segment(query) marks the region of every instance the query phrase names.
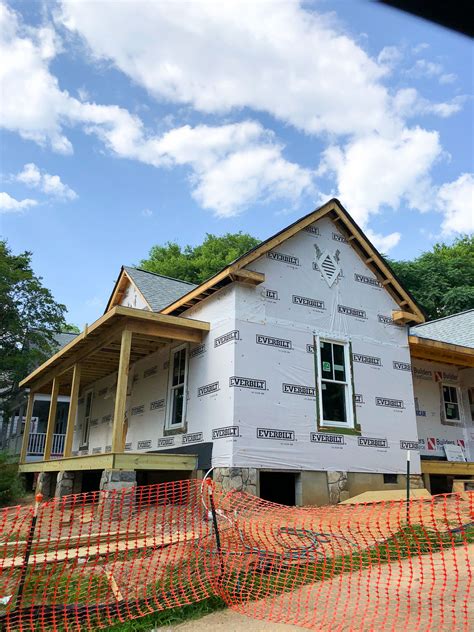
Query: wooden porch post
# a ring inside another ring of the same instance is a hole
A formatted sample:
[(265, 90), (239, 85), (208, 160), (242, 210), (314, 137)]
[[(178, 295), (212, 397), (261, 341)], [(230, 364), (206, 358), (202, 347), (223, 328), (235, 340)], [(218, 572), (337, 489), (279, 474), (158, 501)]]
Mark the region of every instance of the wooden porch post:
[(81, 364), (75, 364), (74, 367), (71, 388), (69, 409), (68, 413), (66, 434), (63, 454), (63, 458), (71, 457), (75, 423), (76, 419), (81, 375)]
[(57, 400), (59, 389), (59, 377), (55, 377), (53, 381), (49, 411), (46, 437), (45, 441), (44, 456), (43, 460), (46, 461), (50, 459), (53, 441), (53, 436), (56, 422)]
[(132, 336), (132, 332), (127, 329), (123, 329), (121, 337), (121, 344), (119, 365), (116, 392), (112, 436), (112, 445), (111, 449), (112, 453), (123, 452), (124, 448), (123, 426), (125, 415), (130, 356)]
[(22, 445), (20, 455), (20, 463), (26, 462), (27, 451), (28, 447), (30, 430), (34, 403), (34, 392), (30, 391), (28, 398), (27, 408), (26, 415), (24, 432), (22, 441)]

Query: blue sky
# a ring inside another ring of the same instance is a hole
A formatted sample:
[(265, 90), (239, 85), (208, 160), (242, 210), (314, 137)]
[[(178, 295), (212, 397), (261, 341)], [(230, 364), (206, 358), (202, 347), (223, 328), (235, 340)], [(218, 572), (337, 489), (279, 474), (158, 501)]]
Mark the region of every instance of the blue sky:
[(219, 234), (241, 230), (263, 239), (336, 195), (382, 251), (396, 258), (412, 258), (439, 240), (449, 241), (473, 228), (472, 45), (466, 37), (375, 3), (362, 1), (275, 2), (237, 3), (84, 2), (76, 0), (43, 3), (23, 1), (0, 5), (2, 70), (0, 224), (13, 251), (32, 250), (34, 268), (59, 301), (68, 305), (68, 320), (82, 326), (100, 316), (122, 264), (137, 264), (154, 244), (170, 241), (197, 244), (207, 232)]

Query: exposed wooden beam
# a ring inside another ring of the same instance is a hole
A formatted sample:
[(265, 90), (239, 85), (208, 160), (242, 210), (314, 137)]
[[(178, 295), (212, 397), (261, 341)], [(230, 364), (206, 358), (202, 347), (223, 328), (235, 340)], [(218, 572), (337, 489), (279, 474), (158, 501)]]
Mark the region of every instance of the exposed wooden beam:
[(155, 336), (159, 339), (175, 340), (191, 342), (201, 342), (202, 340), (203, 330), (193, 330), (174, 326), (158, 324), (153, 322), (137, 322), (129, 321), (126, 326), (126, 329), (131, 332), (138, 334), (144, 334), (150, 336)]
[(112, 452), (123, 452), (124, 447), (123, 434), (123, 426), (125, 417), (127, 389), (129, 370), (131, 345), (132, 341), (132, 332), (124, 328), (121, 338), (121, 347), (117, 381), (112, 434)]
[(423, 317), (417, 314), (401, 310), (395, 310), (392, 312), (392, 316), (394, 323), (399, 324), (415, 323), (419, 323), (424, 322)]
[(38, 462), (31, 462), (20, 464), (19, 471), (24, 473), (33, 472), (85, 471), (90, 470), (116, 469), (131, 470), (153, 470), (176, 471), (194, 471), (197, 466), (197, 455), (173, 454), (164, 452), (158, 453), (115, 453), (111, 453), (64, 458)]
[(236, 281), (237, 281), (251, 285), (259, 285), (265, 281), (265, 274), (249, 270), (241, 269), (236, 271), (231, 274), (231, 278)]
[[(28, 398), (26, 415), (24, 431), (19, 461), (22, 463), (26, 461), (27, 451), (28, 447), (31, 422), (34, 404), (34, 392), (30, 391)], [(21, 419), (20, 422), (21, 425)]]
[(52, 447), (54, 431), (55, 430), (57, 406), (57, 399), (59, 391), (59, 379), (57, 376), (53, 381), (51, 395), (48, 418), (48, 422), (45, 443), (43, 460), (46, 461), (50, 459)]
[(66, 458), (71, 456), (74, 433), (78, 404), (78, 400), (80, 387), (81, 373), (81, 364), (76, 364), (73, 369), (73, 375), (71, 388), (69, 408), (67, 422), (67, 426), (63, 456)]
[(474, 475), (474, 462), (456, 462), (431, 460), (425, 460), (421, 459), (421, 470), (423, 474), (432, 474), (455, 475)]
[(433, 360), (450, 364), (454, 364), (459, 366), (474, 367), (474, 349), (466, 347), (414, 336), (409, 336), (409, 340), (410, 352), (413, 357), (420, 359)]

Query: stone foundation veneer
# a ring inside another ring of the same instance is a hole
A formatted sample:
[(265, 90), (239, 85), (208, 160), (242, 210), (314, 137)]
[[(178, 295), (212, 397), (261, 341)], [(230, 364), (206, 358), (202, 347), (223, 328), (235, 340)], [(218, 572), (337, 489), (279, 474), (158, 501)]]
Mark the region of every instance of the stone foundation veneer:
[(347, 472), (343, 471), (327, 471), (327, 480), (329, 495), (329, 500), (330, 504), (336, 504), (349, 498), (348, 479)]
[[(121, 470), (103, 470), (100, 483), (100, 490), (104, 493), (100, 494), (99, 504), (97, 508), (97, 516), (101, 521), (116, 520), (126, 520), (135, 510), (135, 504), (136, 472), (133, 470), (129, 471)], [(122, 494), (113, 492), (119, 492), (124, 490), (128, 490), (131, 492)]]
[(55, 496), (60, 498), (64, 496), (69, 495), (74, 493), (74, 485), (76, 476), (76, 472), (63, 471), (59, 471), (57, 477), (55, 492)]
[(53, 496), (54, 489), (52, 489), (53, 485), (53, 473), (49, 472), (40, 472), (37, 478), (35, 491), (42, 494), (45, 501)]
[(213, 480), (220, 485), (226, 491), (242, 491), (253, 495), (257, 495), (257, 487), (258, 471), (256, 468), (226, 467), (216, 468), (213, 471)]

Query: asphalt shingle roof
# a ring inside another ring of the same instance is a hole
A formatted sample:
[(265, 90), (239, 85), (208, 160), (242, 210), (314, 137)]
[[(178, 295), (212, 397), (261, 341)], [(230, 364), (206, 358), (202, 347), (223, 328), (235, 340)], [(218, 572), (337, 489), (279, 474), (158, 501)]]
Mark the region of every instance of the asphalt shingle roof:
[(136, 285), (152, 309), (157, 312), (175, 301), (186, 294), (197, 286), (191, 283), (149, 272), (141, 269), (125, 266), (124, 269)]
[(410, 335), (467, 347), (474, 348), (474, 309), (414, 326), (410, 328)]
[(75, 338), (78, 334), (74, 333), (63, 332), (59, 332), (54, 334), (54, 338), (58, 346), (57, 347), (57, 351), (58, 351)]

